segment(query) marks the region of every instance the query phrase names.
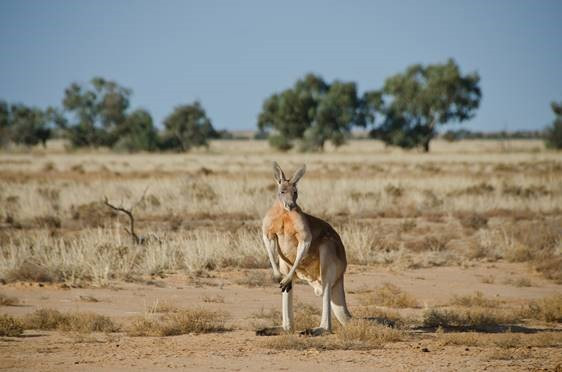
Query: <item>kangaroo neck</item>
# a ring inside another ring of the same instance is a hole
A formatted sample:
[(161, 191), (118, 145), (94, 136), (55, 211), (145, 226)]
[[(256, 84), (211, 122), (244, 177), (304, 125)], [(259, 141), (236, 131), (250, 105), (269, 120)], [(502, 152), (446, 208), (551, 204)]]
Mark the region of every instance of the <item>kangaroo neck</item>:
[(299, 205), (297, 204), (295, 208), (291, 210), (288, 210), (284, 208), (283, 204), (280, 200), (276, 200), (275, 205), (275, 206), (279, 211), (280, 214), (289, 214), (293, 213), (302, 214), (303, 212)]

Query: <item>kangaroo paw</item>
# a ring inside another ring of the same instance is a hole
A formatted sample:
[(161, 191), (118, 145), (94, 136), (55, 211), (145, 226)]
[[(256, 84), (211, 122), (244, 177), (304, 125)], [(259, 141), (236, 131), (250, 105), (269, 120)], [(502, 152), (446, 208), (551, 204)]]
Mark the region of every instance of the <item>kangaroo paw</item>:
[(291, 291), (292, 287), (292, 281), (287, 281), (289, 282), (282, 282), (280, 283), (280, 287), (282, 291), (283, 292), (287, 292)]

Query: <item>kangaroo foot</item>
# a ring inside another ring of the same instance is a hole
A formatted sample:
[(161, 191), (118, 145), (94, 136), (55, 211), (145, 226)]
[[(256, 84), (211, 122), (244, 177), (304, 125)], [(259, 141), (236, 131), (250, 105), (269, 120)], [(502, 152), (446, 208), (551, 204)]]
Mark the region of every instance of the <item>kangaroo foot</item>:
[(331, 334), (332, 332), (324, 328), (318, 327), (314, 328), (309, 328), (304, 330), (300, 332), (300, 335), (315, 336), (320, 336), (328, 334)]

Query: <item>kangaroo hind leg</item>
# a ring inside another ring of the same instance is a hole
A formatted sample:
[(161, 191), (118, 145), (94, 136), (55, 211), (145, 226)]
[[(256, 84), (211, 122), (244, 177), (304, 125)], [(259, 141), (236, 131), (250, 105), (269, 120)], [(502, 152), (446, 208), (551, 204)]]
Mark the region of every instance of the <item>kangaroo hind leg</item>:
[(332, 293), (331, 304), (332, 310), (335, 316), (342, 325), (346, 324), (350, 321), (352, 317), (347, 307), (345, 296), (344, 283), (343, 274), (335, 283), (332, 288)]

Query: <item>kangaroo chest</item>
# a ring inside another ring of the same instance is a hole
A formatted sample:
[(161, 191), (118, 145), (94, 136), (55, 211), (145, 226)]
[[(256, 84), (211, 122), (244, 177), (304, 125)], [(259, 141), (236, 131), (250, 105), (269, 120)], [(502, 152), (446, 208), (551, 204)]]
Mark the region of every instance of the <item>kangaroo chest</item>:
[(271, 226), (270, 233), (271, 235), (275, 235), (277, 239), (279, 247), (282, 253), (293, 261), (296, 256), (296, 252), (299, 241), (297, 235), (298, 233), (295, 227), (294, 223), (288, 214), (282, 214), (274, 219)]
[[(297, 253), (297, 249), (299, 242), (299, 232), (296, 228), (293, 219), (287, 214), (283, 214), (273, 219), (269, 230), (270, 236), (276, 236), (279, 249), (279, 258), (290, 266), (294, 263)], [(313, 241), (308, 250), (308, 254), (304, 256), (297, 270), (298, 276), (309, 281), (317, 280), (319, 277), (319, 264), (318, 249)]]

